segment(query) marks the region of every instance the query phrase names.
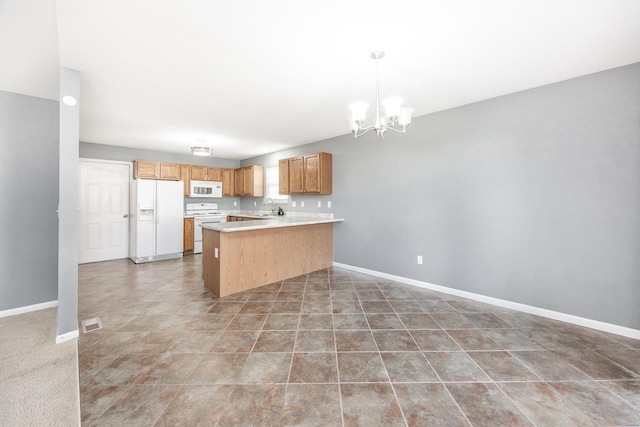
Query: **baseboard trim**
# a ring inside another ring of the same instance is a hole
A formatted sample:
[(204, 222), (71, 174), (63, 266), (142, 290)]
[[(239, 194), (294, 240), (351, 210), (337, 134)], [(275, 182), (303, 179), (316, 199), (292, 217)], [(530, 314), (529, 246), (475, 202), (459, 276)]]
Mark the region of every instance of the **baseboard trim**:
[(65, 342), (79, 337), (79, 332), (78, 330), (74, 330), (57, 336), (56, 339), (56, 344), (60, 344)]
[(26, 313), (40, 310), (49, 308), (58, 307), (58, 301), (56, 300), (46, 302), (6, 310), (0, 311), (0, 318), (12, 316)]
[(332, 264), (337, 267), (407, 284), (444, 293), (498, 306), (569, 323), (602, 331), (635, 339), (640, 339), (640, 330), (635, 329), (586, 318), (528, 305), (451, 288), (426, 282), (394, 275), (337, 262)]

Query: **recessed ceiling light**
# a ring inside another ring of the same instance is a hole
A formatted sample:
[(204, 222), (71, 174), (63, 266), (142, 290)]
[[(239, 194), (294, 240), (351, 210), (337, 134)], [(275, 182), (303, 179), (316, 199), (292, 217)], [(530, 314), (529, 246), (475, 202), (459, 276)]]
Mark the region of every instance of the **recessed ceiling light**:
[(64, 96), (63, 95), (62, 101), (65, 105), (70, 106), (75, 106), (77, 103), (77, 99), (76, 101), (75, 97), (68, 95)]

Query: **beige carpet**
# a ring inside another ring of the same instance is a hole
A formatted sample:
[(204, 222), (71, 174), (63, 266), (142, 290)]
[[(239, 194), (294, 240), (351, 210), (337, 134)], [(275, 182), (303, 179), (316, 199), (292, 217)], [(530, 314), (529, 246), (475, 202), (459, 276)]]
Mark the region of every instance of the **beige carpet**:
[(57, 308), (52, 308), (4, 318), (0, 318), (0, 426), (78, 426), (80, 417), (78, 374), (77, 361), (78, 357), (77, 338), (61, 344), (56, 343)]

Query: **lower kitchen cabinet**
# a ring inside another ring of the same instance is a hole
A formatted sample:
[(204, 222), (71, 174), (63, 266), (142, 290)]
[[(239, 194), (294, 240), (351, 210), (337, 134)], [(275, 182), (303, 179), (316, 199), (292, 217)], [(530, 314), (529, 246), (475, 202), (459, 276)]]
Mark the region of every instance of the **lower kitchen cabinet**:
[(184, 218), (184, 234), (183, 232), (184, 240), (183, 244), (184, 248), (184, 252), (194, 251), (194, 218)]

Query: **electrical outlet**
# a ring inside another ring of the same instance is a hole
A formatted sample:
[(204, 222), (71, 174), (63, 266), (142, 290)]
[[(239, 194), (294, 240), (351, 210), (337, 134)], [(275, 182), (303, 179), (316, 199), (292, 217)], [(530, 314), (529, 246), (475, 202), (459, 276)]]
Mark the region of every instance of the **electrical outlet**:
[(418, 255), (417, 258), (417, 263), (418, 265), (422, 265), (423, 263), (423, 257), (420, 255)]
[(254, 208), (256, 205), (257, 207), (257, 203), (255, 200), (253, 203)]
[(327, 203), (327, 207), (330, 208), (331, 208), (331, 201), (328, 201)]
[(318, 208), (321, 208), (322, 206), (322, 202), (320, 201), (318, 201)]
[(234, 201), (233, 204), (234, 207), (237, 206), (237, 201)]
[(304, 207), (304, 201), (301, 201), (301, 207)]
[(292, 207), (297, 207), (297, 202), (296, 201), (292, 201)]

